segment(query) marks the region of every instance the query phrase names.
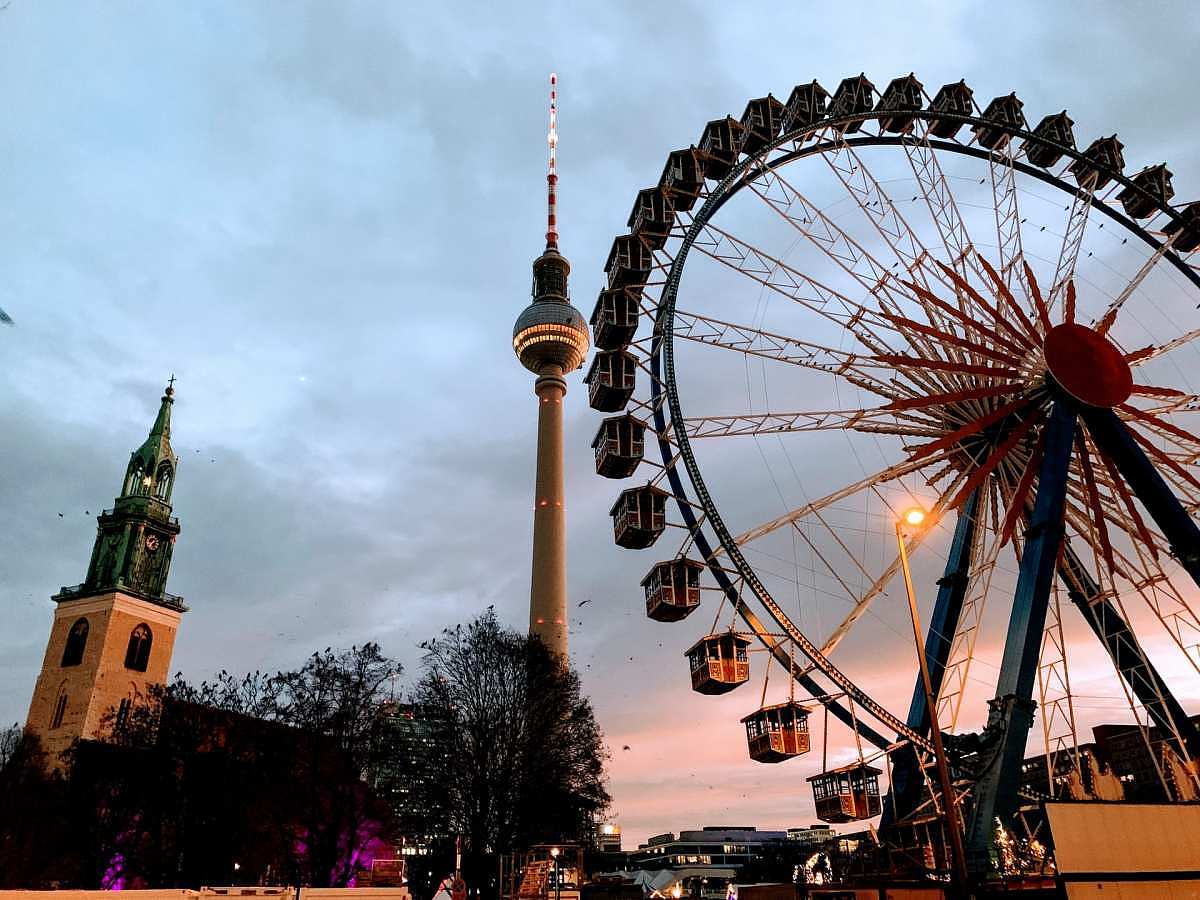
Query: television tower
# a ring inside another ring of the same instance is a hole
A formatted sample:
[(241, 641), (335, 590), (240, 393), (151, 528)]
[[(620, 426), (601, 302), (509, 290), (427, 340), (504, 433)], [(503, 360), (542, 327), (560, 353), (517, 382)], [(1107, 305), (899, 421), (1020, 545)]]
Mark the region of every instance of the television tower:
[(538, 636), (550, 650), (566, 659), (568, 645), (563, 450), (563, 400), (567, 391), (566, 375), (581, 366), (589, 348), (588, 327), (582, 315), (570, 303), (568, 289), (569, 261), (559, 253), (556, 208), (557, 171), (556, 74), (550, 76), (548, 195), (548, 221), (545, 252), (533, 262), (532, 301), (517, 318), (513, 332), (513, 348), (522, 364), (538, 376), (533, 387), (539, 406), (530, 609), (530, 634)]

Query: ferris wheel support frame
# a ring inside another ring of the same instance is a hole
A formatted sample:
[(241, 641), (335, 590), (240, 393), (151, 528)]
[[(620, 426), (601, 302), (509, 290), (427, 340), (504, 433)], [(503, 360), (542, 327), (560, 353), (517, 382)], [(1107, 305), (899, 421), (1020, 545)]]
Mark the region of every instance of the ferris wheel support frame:
[(992, 759), (976, 781), (973, 813), (967, 829), (968, 863), (974, 871), (986, 871), (992, 867), (993, 823), (997, 817), (1007, 823), (1018, 808), (1021, 774), (1028, 734), (1034, 720), (1033, 692), (1051, 588), (1065, 530), (1064, 517), (1069, 469), (1079, 415), (1074, 402), (1058, 391), (1046, 424), (1045, 448), (1040, 467), (1037, 492), (1018, 575), (995, 698), (989, 702), (988, 732), (999, 734)]
[(1114, 665), (1137, 699), (1182, 759), (1200, 760), (1200, 733), (1142, 649), (1131, 628), (1088, 571), (1086, 566), (1068, 542), (1064, 542), (1062, 557), (1059, 564), (1059, 577), (1066, 587), (1069, 598), (1104, 645)]

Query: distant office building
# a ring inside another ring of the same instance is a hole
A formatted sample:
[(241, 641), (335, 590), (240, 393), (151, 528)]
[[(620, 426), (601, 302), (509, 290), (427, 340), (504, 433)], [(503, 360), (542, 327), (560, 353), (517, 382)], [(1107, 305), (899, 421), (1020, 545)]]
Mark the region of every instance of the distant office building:
[(835, 838), (837, 833), (829, 825), (815, 824), (809, 826), (790, 828), (786, 832), (788, 840), (805, 846), (822, 844)]
[[(1108, 724), (1093, 727), (1093, 734), (1099, 754), (1124, 785), (1125, 800), (1152, 802), (1168, 799), (1197, 800), (1194, 782), (1184, 769), (1184, 765), (1158, 728), (1125, 724), (1119, 725)], [(1191, 716), (1192, 723), (1200, 724), (1200, 716)], [(1163, 781), (1173, 797), (1165, 796)]]
[(384, 708), (383, 744), (377, 765), (371, 775), (371, 783), (395, 812), (405, 844), (404, 852), (417, 855), (427, 854), (436, 840), (448, 836), (448, 827), (444, 819), (446, 806), (439, 794), (439, 772), (445, 765), (448, 753), (440, 738), (436, 713), (426, 707), (389, 701)]
[(787, 831), (759, 831), (755, 826), (707, 826), (698, 831), (681, 831), (677, 838), (673, 832), (652, 837), (631, 854), (630, 868), (648, 870), (675, 869), (737, 869), (751, 862), (761, 860), (766, 846), (772, 843), (779, 845), (788, 839)]
[(619, 825), (615, 823), (598, 824), (596, 830), (596, 849), (602, 853), (621, 853), (621, 830)]

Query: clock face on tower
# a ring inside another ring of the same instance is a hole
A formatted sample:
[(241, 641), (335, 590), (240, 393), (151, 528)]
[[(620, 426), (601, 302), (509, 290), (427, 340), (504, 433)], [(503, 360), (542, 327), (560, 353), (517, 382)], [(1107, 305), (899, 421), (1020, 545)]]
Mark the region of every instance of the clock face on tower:
[(159, 536), (152, 534), (146, 537), (145, 546), (148, 551), (153, 553), (159, 548)]

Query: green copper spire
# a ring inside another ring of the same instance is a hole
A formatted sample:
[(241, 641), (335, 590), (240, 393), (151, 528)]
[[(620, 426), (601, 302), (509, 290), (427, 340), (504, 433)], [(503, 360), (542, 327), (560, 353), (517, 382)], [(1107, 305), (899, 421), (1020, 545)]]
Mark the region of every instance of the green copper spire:
[(121, 492), (112, 509), (104, 511), (98, 518), (98, 532), (85, 582), (76, 588), (66, 589), (55, 598), (62, 602), (114, 590), (126, 592), (177, 609), (184, 609), (182, 599), (165, 593), (165, 589), (174, 543), (180, 529), (178, 520), (172, 517), (171, 498), (178, 462), (170, 444), (171, 412), (174, 394), (172, 376), (162, 397), (159, 411), (147, 439), (131, 454)]
[(177, 460), (170, 444), (171, 411), (174, 401), (173, 374), (162, 397), (159, 411), (147, 439), (131, 456), (120, 498), (143, 496), (148, 496), (169, 505)]

